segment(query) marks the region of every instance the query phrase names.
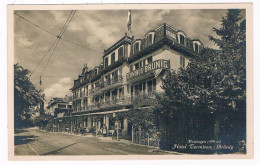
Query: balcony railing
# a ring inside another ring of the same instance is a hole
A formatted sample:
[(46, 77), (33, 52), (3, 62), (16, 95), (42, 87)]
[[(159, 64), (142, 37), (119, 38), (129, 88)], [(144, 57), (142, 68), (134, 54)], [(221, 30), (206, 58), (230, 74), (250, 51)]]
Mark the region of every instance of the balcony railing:
[(115, 77), (111, 79), (107, 79), (109, 80), (103, 82), (102, 84), (101, 82), (101, 88), (105, 88), (114, 84), (121, 83), (123, 82), (123, 76), (120, 75), (120, 76)]
[(97, 92), (102, 88), (99, 86), (94, 88), (89, 90), (89, 93), (92, 94)]
[(170, 60), (166, 60), (160, 59), (161, 60), (157, 60), (150, 63), (146, 65), (145, 66), (135, 70), (128, 73), (127, 73), (126, 77), (128, 81), (129, 80), (139, 77), (143, 76), (152, 72), (158, 69), (169, 69), (170, 67)]
[(150, 92), (148, 93), (142, 93), (137, 95), (127, 96), (119, 98), (106, 100), (102, 101), (98, 103), (95, 103), (94, 105), (79, 107), (75, 109), (77, 112), (88, 111), (93, 111), (95, 110), (108, 108), (112, 107), (128, 105), (133, 104), (137, 104), (141, 106), (142, 105), (147, 104), (151, 105), (153, 103), (148, 101), (148, 100), (153, 101), (151, 100), (155, 99), (155, 92)]
[(92, 89), (89, 90), (89, 93), (92, 94), (96, 93), (97, 92), (101, 90), (99, 89), (105, 88), (112, 85), (119, 83), (122, 83), (123, 81), (123, 77), (121, 76), (117, 76), (117, 77), (110, 79), (107, 80), (100, 83), (101, 85)]

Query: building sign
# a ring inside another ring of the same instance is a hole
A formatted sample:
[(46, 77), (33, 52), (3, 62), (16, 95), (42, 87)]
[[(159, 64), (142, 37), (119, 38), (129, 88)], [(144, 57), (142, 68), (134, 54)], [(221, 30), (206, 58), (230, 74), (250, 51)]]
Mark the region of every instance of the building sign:
[(138, 76), (142, 76), (146, 74), (150, 73), (158, 69), (169, 69), (170, 67), (170, 61), (168, 60), (155, 60), (157, 61), (153, 61), (153, 62), (148, 64), (143, 67), (128, 73), (127, 72), (126, 78), (128, 79), (132, 79), (134, 77)]

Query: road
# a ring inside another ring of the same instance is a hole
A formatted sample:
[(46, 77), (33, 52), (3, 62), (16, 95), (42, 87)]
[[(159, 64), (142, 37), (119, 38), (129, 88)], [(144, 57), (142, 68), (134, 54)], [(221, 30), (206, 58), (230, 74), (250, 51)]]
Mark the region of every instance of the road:
[(42, 132), (35, 128), (27, 129), (21, 129), (15, 131), (15, 155), (137, 155), (166, 154), (170, 154), (163, 151), (157, 152), (153, 152), (157, 150), (156, 149), (149, 147), (132, 144), (131, 142), (127, 143), (120, 142), (113, 140), (97, 139), (93, 137), (79, 136), (66, 134), (56, 133)]

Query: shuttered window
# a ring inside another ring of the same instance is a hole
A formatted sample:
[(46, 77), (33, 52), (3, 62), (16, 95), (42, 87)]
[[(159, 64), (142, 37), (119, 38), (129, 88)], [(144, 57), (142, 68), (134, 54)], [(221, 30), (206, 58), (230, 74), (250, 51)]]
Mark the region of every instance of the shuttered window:
[(115, 53), (114, 51), (111, 55), (111, 64), (115, 63)]
[(118, 58), (119, 60), (123, 58), (123, 47), (120, 47), (118, 50)]
[(183, 35), (180, 35), (180, 44), (184, 45), (185, 39)]
[(136, 42), (134, 45), (134, 53), (140, 52), (139, 51), (139, 42)]
[(199, 46), (196, 42), (194, 45), (195, 49), (194, 47), (195, 50), (194, 51), (198, 53), (199, 53)]
[(108, 66), (108, 57), (106, 57), (104, 62), (105, 64), (105, 68), (109, 67)]

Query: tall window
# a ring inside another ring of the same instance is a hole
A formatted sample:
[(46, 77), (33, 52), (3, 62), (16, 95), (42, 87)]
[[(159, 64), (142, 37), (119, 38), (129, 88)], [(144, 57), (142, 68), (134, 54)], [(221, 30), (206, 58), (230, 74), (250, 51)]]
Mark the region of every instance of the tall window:
[(152, 63), (152, 56), (151, 56), (147, 58), (147, 62), (150, 63)]
[(180, 57), (180, 67), (183, 68), (185, 67), (185, 58), (182, 54)]
[(139, 51), (139, 42), (136, 42), (134, 45), (134, 53), (140, 52)]
[(117, 80), (118, 80), (118, 71), (117, 69), (114, 73), (114, 79)]
[(152, 44), (152, 34), (150, 34), (147, 36), (147, 40), (148, 46)]
[(199, 54), (199, 46), (196, 42), (194, 45), (195, 49), (194, 47), (196, 53), (197, 51)]
[(146, 62), (145, 64), (145, 59), (143, 59), (143, 66), (145, 66)]
[(115, 63), (115, 53), (114, 51), (111, 55), (111, 64)]
[(153, 79), (153, 91), (157, 90), (156, 89), (156, 79)]
[(105, 57), (105, 62), (104, 60), (105, 66), (106, 69), (108, 66), (108, 57)]
[(98, 69), (96, 67), (95, 72), (95, 77), (98, 73)]
[(185, 40), (183, 35), (180, 35), (180, 44), (184, 45), (184, 40)]
[(142, 60), (138, 63), (140, 63), (139, 66), (142, 67), (143, 67), (143, 65)]
[(133, 65), (130, 65), (130, 71), (133, 71)]
[(139, 62), (135, 64), (135, 70), (138, 69), (139, 69)]
[(120, 47), (118, 50), (118, 58), (119, 60), (123, 58), (123, 47)]
[(150, 93), (152, 92), (152, 80), (151, 80), (147, 82), (148, 90), (147, 88), (149, 94)]

